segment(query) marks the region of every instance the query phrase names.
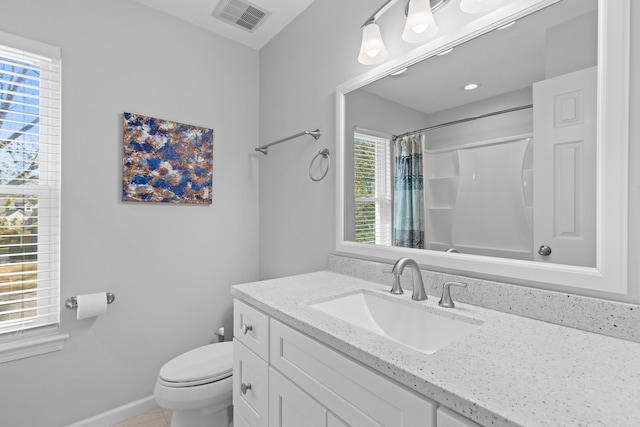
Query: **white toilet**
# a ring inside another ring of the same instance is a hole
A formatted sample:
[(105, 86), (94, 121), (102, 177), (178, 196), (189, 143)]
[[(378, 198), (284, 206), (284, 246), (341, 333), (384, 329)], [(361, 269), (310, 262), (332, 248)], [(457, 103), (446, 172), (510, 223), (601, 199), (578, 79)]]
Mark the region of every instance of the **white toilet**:
[(200, 347), (178, 356), (167, 363), (160, 369), (154, 392), (155, 399), (159, 406), (173, 411), (171, 427), (227, 427), (232, 426), (232, 396), (233, 342), (221, 342)]

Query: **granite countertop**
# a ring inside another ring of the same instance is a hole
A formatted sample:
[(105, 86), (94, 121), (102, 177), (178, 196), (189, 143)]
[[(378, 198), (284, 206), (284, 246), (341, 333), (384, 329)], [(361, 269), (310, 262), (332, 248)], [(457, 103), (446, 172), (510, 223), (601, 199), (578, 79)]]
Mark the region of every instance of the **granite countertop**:
[(465, 337), (446, 346), (433, 354), (424, 354), (309, 307), (311, 303), (363, 289), (388, 295), (391, 287), (327, 271), (237, 285), (232, 288), (232, 295), (252, 305), (273, 317), (396, 381), (484, 426), (640, 426), (640, 344), (461, 303), (456, 303), (455, 309), (444, 309), (437, 306), (438, 297), (430, 295), (427, 301), (410, 301), (411, 291), (393, 298), (403, 299), (407, 304), (423, 305), (443, 312), (450, 317), (454, 313), (484, 322)]

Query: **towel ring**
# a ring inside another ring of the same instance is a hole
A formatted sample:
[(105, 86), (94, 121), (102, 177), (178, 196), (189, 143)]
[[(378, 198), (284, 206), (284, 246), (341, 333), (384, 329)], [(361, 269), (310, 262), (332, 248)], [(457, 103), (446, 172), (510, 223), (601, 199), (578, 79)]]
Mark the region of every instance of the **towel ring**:
[[(309, 175), (312, 180), (316, 182), (320, 181), (325, 178), (330, 168), (331, 162), (329, 154), (330, 153), (329, 149), (325, 149), (321, 151), (320, 151), (312, 160), (309, 167)], [(312, 174), (312, 168), (314, 163), (319, 156), (321, 156), (327, 159), (328, 163), (327, 164), (326, 170), (324, 172), (319, 178), (315, 178)]]

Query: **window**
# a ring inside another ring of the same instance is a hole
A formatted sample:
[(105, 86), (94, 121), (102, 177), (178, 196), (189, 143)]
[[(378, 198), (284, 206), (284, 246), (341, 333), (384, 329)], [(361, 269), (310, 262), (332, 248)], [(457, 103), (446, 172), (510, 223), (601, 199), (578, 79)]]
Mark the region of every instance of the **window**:
[(31, 355), (53, 350), (36, 351), (31, 346), (47, 341), (46, 347), (51, 349), (51, 339), (33, 338), (59, 333), (59, 293), (60, 111), (61, 106), (60, 57), (58, 49), (0, 32), (0, 353), (0, 362), (20, 357), (6, 356), (7, 348), (15, 353), (16, 348), (30, 347), (22, 352)]
[(391, 245), (391, 179), (390, 138), (375, 132), (360, 130), (356, 130), (354, 137), (354, 179), (355, 213), (355, 241), (359, 243)]

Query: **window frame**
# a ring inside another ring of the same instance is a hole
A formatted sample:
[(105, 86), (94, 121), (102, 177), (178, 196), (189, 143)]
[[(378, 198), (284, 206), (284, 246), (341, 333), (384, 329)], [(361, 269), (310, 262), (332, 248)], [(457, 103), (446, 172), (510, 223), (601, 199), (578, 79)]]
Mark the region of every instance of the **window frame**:
[[(59, 48), (0, 31), (0, 56), (7, 57), (22, 53), (26, 57), (39, 57), (52, 64), (52, 70), (45, 71), (46, 75), (39, 80), (51, 81), (42, 85), (40, 89), (52, 98), (46, 100), (46, 109), (57, 113), (37, 123), (40, 133), (38, 142), (41, 146), (46, 145), (49, 149), (39, 151), (39, 184), (31, 186), (9, 185), (0, 185), (3, 195), (17, 194), (38, 196), (37, 271), (37, 289), (42, 290), (42, 283), (47, 282), (46, 286), (53, 289), (53, 293), (48, 299), (47, 307), (43, 307), (39, 299), (36, 310), (45, 310), (43, 320), (27, 320), (21, 324), (21, 329), (0, 334), (0, 363), (51, 352), (61, 350), (69, 335), (60, 332), (60, 211), (61, 115), (61, 53)], [(41, 133), (44, 127), (54, 130), (50, 132)], [(46, 264), (49, 268), (43, 269)]]
[[(366, 140), (370, 141), (376, 144), (374, 164), (375, 172), (375, 193), (374, 197), (355, 197), (355, 177), (354, 180), (354, 208), (360, 203), (374, 203), (375, 209), (375, 244), (391, 246), (392, 242), (393, 192), (393, 175), (391, 157), (392, 159), (392, 136), (381, 132), (356, 127), (354, 130), (354, 174), (356, 173), (355, 148), (357, 139)], [(357, 236), (357, 229), (354, 234)], [(354, 214), (358, 209), (354, 209)]]

